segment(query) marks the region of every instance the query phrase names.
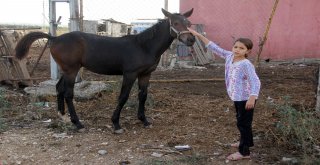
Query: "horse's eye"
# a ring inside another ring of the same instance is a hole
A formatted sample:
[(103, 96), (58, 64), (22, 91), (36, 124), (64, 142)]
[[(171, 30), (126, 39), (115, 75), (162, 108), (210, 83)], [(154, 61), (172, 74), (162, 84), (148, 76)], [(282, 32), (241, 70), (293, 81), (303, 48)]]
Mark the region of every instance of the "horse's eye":
[(191, 22), (188, 20), (187, 19), (185, 23), (187, 27), (191, 27)]

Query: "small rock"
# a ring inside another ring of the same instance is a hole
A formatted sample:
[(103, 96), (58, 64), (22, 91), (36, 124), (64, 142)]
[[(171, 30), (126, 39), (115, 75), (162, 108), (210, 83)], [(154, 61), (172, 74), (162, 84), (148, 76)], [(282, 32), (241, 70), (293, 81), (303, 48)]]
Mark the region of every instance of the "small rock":
[(67, 136), (67, 133), (63, 133), (59, 134), (53, 134), (52, 136), (56, 138), (70, 138), (73, 136)]
[(108, 144), (108, 142), (105, 142), (101, 143), (101, 145), (107, 146)]
[(288, 162), (292, 160), (292, 158), (288, 158), (284, 157), (282, 159), (283, 162)]
[(156, 157), (158, 157), (159, 158), (163, 156), (163, 154), (154, 152), (150, 155)]
[(49, 103), (47, 102), (45, 102), (43, 106), (47, 108), (49, 108)]
[(99, 149), (98, 154), (103, 155), (107, 154), (107, 151), (105, 150), (100, 150)]
[(43, 121), (43, 123), (49, 123), (53, 121), (50, 119)]
[(295, 158), (291, 158), (283, 157), (281, 161), (287, 163), (292, 164), (290, 163), (294, 164), (298, 164), (298, 160)]
[(175, 146), (175, 149), (179, 151), (184, 151), (189, 150), (192, 148), (188, 145), (179, 145)]
[(224, 144), (218, 141), (215, 141), (215, 143), (221, 146), (225, 145)]
[(229, 112), (229, 108), (227, 108), (226, 107), (225, 112)]
[(119, 140), (119, 143), (123, 143), (127, 141), (125, 140)]
[(119, 165), (126, 165), (130, 164), (130, 161), (126, 160), (125, 161), (121, 161), (120, 160)]
[(214, 152), (213, 155), (215, 156), (219, 156), (221, 154), (217, 152)]

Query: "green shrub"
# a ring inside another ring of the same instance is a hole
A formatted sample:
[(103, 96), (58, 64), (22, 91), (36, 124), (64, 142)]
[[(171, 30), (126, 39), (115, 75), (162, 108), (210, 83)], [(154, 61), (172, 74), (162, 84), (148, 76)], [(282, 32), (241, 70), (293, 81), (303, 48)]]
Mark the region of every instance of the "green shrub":
[[(319, 112), (312, 109), (307, 109), (302, 105), (298, 107), (302, 107), (296, 109), (290, 101), (290, 97), (284, 97), (284, 102), (281, 104), (273, 104), (274, 108), (278, 111), (276, 114), (278, 118), (276, 125), (277, 138), (279, 143), (286, 146), (291, 149), (298, 151), (300, 155), (304, 155), (302, 156), (303, 161), (313, 162), (320, 161), (316, 159), (316, 158), (319, 153), (314, 147), (319, 147), (320, 137), (320, 132), (317, 130), (320, 126)], [(313, 160), (309, 160), (313, 158)]]
[(10, 104), (9, 103), (4, 97), (4, 91), (1, 87), (0, 90), (0, 132), (6, 131), (5, 130), (6, 126), (5, 121), (3, 117), (3, 114), (4, 110), (8, 108)]

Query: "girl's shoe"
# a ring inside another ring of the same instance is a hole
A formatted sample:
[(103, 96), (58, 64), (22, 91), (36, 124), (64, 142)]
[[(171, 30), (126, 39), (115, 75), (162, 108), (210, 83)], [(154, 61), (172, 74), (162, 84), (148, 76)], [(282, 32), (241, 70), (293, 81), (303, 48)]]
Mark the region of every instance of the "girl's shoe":
[(246, 156), (243, 156), (241, 153), (237, 152), (235, 153), (234, 153), (228, 156), (227, 159), (230, 160), (235, 161), (245, 159), (250, 159), (251, 158), (250, 155)]

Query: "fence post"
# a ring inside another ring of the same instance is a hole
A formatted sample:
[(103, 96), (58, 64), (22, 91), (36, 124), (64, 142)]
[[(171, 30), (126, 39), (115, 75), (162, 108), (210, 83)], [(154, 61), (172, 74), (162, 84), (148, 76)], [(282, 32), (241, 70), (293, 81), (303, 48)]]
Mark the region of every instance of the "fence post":
[[(79, 5), (78, 0), (69, 0), (70, 16), (70, 26), (69, 30), (72, 31), (80, 31), (80, 20), (79, 9)], [(79, 71), (77, 76), (75, 82), (81, 82), (82, 80), (82, 76), (83, 68), (81, 68), (80, 71)], [(82, 4), (81, 5), (82, 7)]]
[(70, 31), (79, 31), (80, 29), (80, 22), (79, 9), (79, 5), (78, 0), (69, 0), (70, 16)]
[[(162, 67), (167, 67), (166, 64), (167, 61), (165, 61), (165, 56), (166, 58), (169, 54), (167, 49), (160, 57), (160, 62), (159, 60), (158, 67), (159, 65), (162, 69)], [(164, 0), (164, 8), (167, 12), (168, 10), (168, 0)]]
[[(49, 0), (49, 15), (50, 25), (49, 32), (52, 36), (56, 36), (57, 25), (56, 20), (56, 2), (53, 0)], [(57, 65), (53, 58), (52, 57), (50, 52), (50, 67), (51, 79), (54, 80), (58, 80), (60, 76), (59, 70)]]

